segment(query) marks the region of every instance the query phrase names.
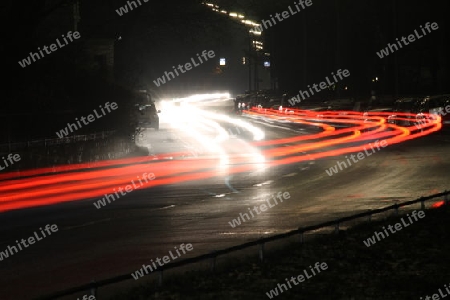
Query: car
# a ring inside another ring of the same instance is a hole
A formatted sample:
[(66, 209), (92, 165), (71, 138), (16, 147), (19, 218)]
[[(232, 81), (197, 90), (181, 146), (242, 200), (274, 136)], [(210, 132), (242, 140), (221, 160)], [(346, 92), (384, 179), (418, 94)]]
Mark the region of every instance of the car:
[(450, 95), (438, 95), (436, 96), (426, 97), (418, 103), (418, 114), (415, 119), (422, 120), (427, 116), (423, 113), (429, 113), (431, 118), (436, 118), (432, 116), (438, 115), (441, 116), (441, 122), (444, 126), (450, 124)]
[(161, 111), (156, 109), (155, 103), (147, 103), (145, 104), (136, 104), (135, 106), (137, 109), (135, 116), (136, 115), (137, 126), (143, 128), (154, 128), (155, 130), (159, 130), (159, 118), (158, 113), (162, 112)]
[(392, 112), (392, 108), (391, 107), (377, 108), (373, 109), (370, 107), (364, 110), (363, 111), (363, 117), (364, 123), (372, 122), (372, 118), (369, 116), (373, 115), (377, 115), (377, 113), (382, 115), (387, 114), (390, 112)]
[(421, 98), (410, 97), (406, 98), (397, 99), (394, 103), (393, 110), (393, 114), (388, 116), (387, 121), (388, 123), (395, 124), (401, 126), (411, 126), (415, 124), (416, 118), (412, 115), (419, 113), (419, 105)]
[(280, 114), (281, 113), (290, 114), (294, 114), (294, 111), (288, 106), (285, 107), (281, 105), (277, 104), (278, 105), (274, 105), (270, 108), (273, 110), (278, 110)]
[[(403, 113), (408, 113), (414, 115), (403, 116), (396, 114), (394, 114), (388, 117), (388, 122), (403, 126), (420, 125), (436, 119), (436, 115), (441, 116), (443, 125), (447, 125), (450, 124), (450, 95), (437, 95), (433, 96), (428, 96), (421, 98), (405, 98), (397, 100), (394, 104), (394, 112)], [(399, 120), (398, 118), (403, 118), (403, 120)]]

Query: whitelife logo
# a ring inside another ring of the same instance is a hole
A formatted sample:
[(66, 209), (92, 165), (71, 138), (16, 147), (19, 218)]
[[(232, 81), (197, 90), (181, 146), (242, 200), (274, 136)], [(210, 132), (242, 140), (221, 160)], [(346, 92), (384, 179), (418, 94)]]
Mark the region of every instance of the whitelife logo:
[(60, 139), (69, 135), (69, 129), (71, 133), (83, 127), (82, 126), (80, 122), (81, 121), (84, 125), (88, 125), (88, 124), (93, 122), (96, 120), (101, 118), (107, 114), (104, 109), (104, 108), (109, 112), (107, 113), (111, 113), (111, 109), (115, 111), (118, 107), (118, 106), (116, 102), (112, 102), (111, 105), (108, 101), (103, 108), (102, 105), (99, 106), (101, 110), (102, 114), (103, 115), (99, 115), (96, 109), (93, 110), (94, 114), (91, 114), (86, 117), (82, 116), (79, 121), (78, 118), (75, 118), (77, 124), (73, 123), (67, 123), (67, 127), (66, 127), (58, 132), (56, 132), (56, 134)]
[[(422, 129), (424, 125), (430, 124), (434, 124), (435, 123), (438, 116), (440, 116), (442, 120), (442, 118), (448, 114), (446, 113), (450, 113), (450, 105), (448, 105), (444, 108), (445, 107), (440, 107), (435, 109), (431, 109), (429, 112), (431, 119), (422, 113), (417, 114), (416, 116), (416, 120), (417, 124), (415, 125), (417, 129)], [(448, 123), (448, 121), (441, 121), (444, 123)]]
[[(2, 261), (7, 258), (11, 255), (11, 256), (18, 253), (19, 251), (23, 250), (22, 247), (27, 248), (31, 245), (38, 241), (42, 240), (49, 235), (49, 237), (52, 233), (56, 233), (58, 230), (58, 228), (56, 224), (51, 225), (47, 224), (44, 228), (45, 229), (40, 228), (40, 235), (36, 232), (34, 232), (34, 235), (26, 239), (21, 239), (21, 241), (16, 240), (17, 246), (7, 246), (7, 248), (4, 252), (0, 251), (0, 261)], [(17, 248), (18, 246), (19, 250)]]
[[(352, 154), (350, 156), (351, 160), (355, 163), (356, 163), (371, 155), (376, 152), (371, 142), (369, 145), (372, 150), (372, 152), (368, 152), (365, 146), (364, 149), (364, 154), (362, 151), (357, 153), (356, 155)], [(348, 167), (346, 163), (343, 161), (338, 161), (336, 165), (326, 170), (326, 173), (330, 176), (334, 176), (332, 175), (339, 173), (338, 166), (341, 171), (343, 170), (342, 165), (346, 168)], [(388, 144), (386, 140), (381, 141), (381, 143), (378, 139), (374, 144), (374, 145), (379, 152), (381, 150), (380, 145), (383, 149), (384, 148), (388, 146)], [(347, 163), (348, 163), (350, 167), (352, 164), (350, 160), (347, 156), (344, 157), (347, 159)], [(357, 159), (354, 158), (356, 157)]]
[(91, 296), (85, 295), (80, 299), (81, 298), (77, 298), (77, 300), (94, 300), (96, 299), (94, 295), (89, 295)]
[[(370, 247), (371, 245), (375, 245), (377, 241), (381, 241), (381, 239), (384, 239), (389, 236), (388, 230), (383, 226), (382, 229), (383, 227), (384, 235), (383, 232), (375, 232), (373, 236), (362, 242), (366, 245), (366, 247)], [(397, 223), (393, 226), (388, 224), (388, 228), (391, 234), (393, 234), (403, 229), (402, 225), (403, 223), (404, 229), (414, 223), (413, 222), (410, 215), (408, 213), (407, 215), (409, 222), (410, 223), (406, 223), (402, 217), (401, 219), (401, 223)], [(421, 219), (425, 217), (425, 212), (423, 211), (416, 212), (416, 210), (414, 210), (411, 214), (413, 219), (417, 222), (419, 220), (418, 217)], [(393, 229), (395, 226), (395, 230)]]
[[(170, 71), (168, 72), (166, 71), (163, 76), (153, 81), (156, 86), (159, 87), (167, 82), (172, 80), (179, 76), (181, 76), (180, 75), (177, 70), (177, 69), (183, 74), (192, 69), (193, 65), (195, 67), (199, 66), (205, 62), (207, 62), (209, 57), (210, 59), (215, 57), (215, 54), (213, 50), (209, 50), (207, 53), (207, 50), (203, 50), (201, 56), (197, 53), (197, 56), (199, 63), (197, 64), (194, 58), (191, 58), (192, 64), (189, 62), (185, 63), (184, 66), (185, 69), (183, 69), (183, 65), (179, 64), (177, 68), (175, 66), (172, 67), (175, 73), (174, 75), (174, 73)], [(201, 57), (203, 57), (204, 61), (203, 61)]]
[(261, 24), (257, 26), (256, 26), (254, 30), (258, 32), (262, 32), (263, 30), (263, 26), (266, 30), (269, 28), (277, 24), (277, 22), (275, 18), (280, 22), (289, 18), (289, 17), (294, 15), (304, 10), (308, 7), (312, 5), (312, 0), (308, 0), (304, 1), (302, 0), (297, 1), (299, 2), (294, 2), (295, 8), (297, 9), (293, 10), (291, 6), (287, 6), (289, 11), (284, 11), (280, 14), (281, 13), (276, 13), (274, 18), (271, 14), (270, 16), (271, 20), (262, 20)]
[[(266, 199), (266, 200), (268, 207), (264, 203), (259, 206), (260, 211), (258, 210), (258, 206), (254, 206), (253, 209), (249, 208), (248, 209), (253, 219), (255, 216), (253, 213), (253, 211), (259, 215), (261, 212), (265, 212), (268, 208), (272, 208), (279, 204), (278, 203), (276, 199), (272, 194), (272, 198), (275, 202), (275, 205), (271, 205), (270, 199)], [(237, 219), (234, 219), (230, 222), (228, 222), (232, 228), (234, 228), (240, 225), (241, 225), (241, 220), (242, 218), (242, 222), (247, 222), (246, 221), (244, 217), (245, 216), (249, 222), (251, 220), (250, 217), (247, 213), (240, 213), (240, 214)], [(281, 202), (283, 202), (282, 196), (285, 200), (290, 198), (290, 196), (289, 192), (278, 192), (277, 197), (280, 201)]]
[[(3, 163), (4, 164), (0, 163), (0, 171), (1, 171), (11, 166), (15, 163), (20, 161), (21, 159), (20, 155), (18, 154), (14, 154), (14, 155), (10, 153), (10, 155), (9, 153), (6, 159), (4, 158), (6, 157), (2, 157)], [(8, 162), (9, 160), (9, 164)]]
[[(127, 4), (122, 7), (121, 7), (118, 9), (116, 11), (119, 16), (121, 16), (129, 12), (128, 8), (129, 7), (131, 12), (135, 7), (136, 8), (139, 6), (135, 3), (138, 2), (140, 7), (142, 5), (141, 0), (135, 0), (137, 1), (127, 1)], [(142, 0), (145, 4), (146, 3), (150, 0)], [(133, 9), (133, 4), (134, 6), (134, 8)], [(127, 5), (129, 6), (127, 7)]]
[[(94, 201), (93, 205), (98, 209), (99, 209), (109, 204), (113, 201), (117, 200), (120, 198), (119, 191), (122, 196), (128, 195), (126, 194), (129, 193), (143, 186), (144, 184), (140, 178), (141, 177), (137, 176), (137, 180), (139, 181), (140, 185), (136, 185), (133, 179), (130, 184), (124, 187), (126, 192), (125, 193), (123, 188), (119, 187), (117, 192), (115, 188), (114, 190), (114, 194), (105, 194), (105, 198), (104, 196), (101, 200), (99, 200), (95, 203)], [(154, 174), (155, 173), (143, 173), (142, 178), (147, 184), (150, 180), (154, 180), (156, 178)]]
[(439, 290), (438, 288), (439, 294), (436, 293), (431, 296), (426, 295), (425, 298), (421, 297), (420, 296), (420, 300), (439, 300), (444, 298), (450, 295), (450, 290), (449, 286), (446, 285), (448, 284), (444, 284), (445, 289), (447, 292), (447, 294), (443, 293), (440, 287)]
[(438, 23), (434, 22), (430, 24), (428, 21), (425, 25), (426, 30), (424, 29), (422, 25), (420, 25), (421, 30), (424, 35), (422, 36), (419, 34), (417, 30), (414, 30), (414, 34), (410, 34), (407, 38), (403, 36), (400, 40), (396, 37), (397, 44), (392, 44), (388, 43), (388, 46), (380, 51), (381, 52), (376, 52), (376, 53), (380, 59), (386, 57), (390, 54), (394, 52), (399, 50), (399, 47), (403, 49), (402, 43), (406, 46), (415, 41), (425, 36), (433, 30), (437, 30), (439, 28)]
[[(266, 292), (266, 295), (271, 299), (279, 295), (279, 290), (281, 294), (282, 293), (284, 292), (283, 287), (286, 291), (292, 288), (290, 281), (291, 282), (295, 285), (297, 285), (303, 282), (307, 279), (309, 279), (317, 275), (322, 271), (326, 270), (328, 269), (328, 265), (324, 262), (322, 263), (316, 262), (314, 266), (315, 267), (309, 266), (312, 275), (308, 274), (308, 272), (306, 269), (303, 271), (304, 275), (301, 274), (296, 277), (298, 278), (293, 277), (289, 278), (291, 279), (285, 278), (286, 284), (283, 284), (278, 283), (277, 287), (274, 289), (270, 290), (270, 292)], [(289, 289), (286, 285), (287, 284), (289, 287)], [(296, 279), (299, 281), (297, 283)], [(317, 270), (317, 274), (316, 273)]]
[[(314, 93), (313, 88), (317, 93), (335, 84), (339, 81), (337, 78), (338, 76), (340, 80), (342, 80), (347, 77), (351, 75), (350, 74), (349, 70), (345, 69), (343, 71), (340, 69), (335, 72), (337, 73), (335, 76), (334, 72), (331, 73), (334, 80), (334, 82), (330, 81), (330, 80), (327, 75), (326, 78), (326, 82), (321, 82), (318, 84), (313, 83), (312, 88), (309, 84), (308, 86), (309, 92), (300, 90), (298, 95), (293, 97), (287, 101), (294, 107), (295, 103), (299, 103), (307, 98), (311, 97)], [(300, 95), (301, 97), (303, 99), (300, 99)]]
[[(29, 56), (21, 61), (18, 62), (21, 67), (24, 68), (34, 62), (44, 57), (44, 55), (43, 50), (46, 54), (50, 54), (61, 48), (62, 48), (69, 44), (70, 43), (66, 40), (69, 39), (71, 43), (72, 42), (77, 39), (81, 37), (80, 33), (76, 30), (73, 34), (70, 30), (65, 37), (63, 34), (62, 36), (65, 43), (66, 44), (62, 44), (59, 40), (60, 39), (56, 39), (57, 44), (51, 44), (49, 48), (45, 45), (44, 45), (42, 50), (39, 46), (38, 48), (38, 52), (40, 53), (36, 53), (30, 52)], [(59, 47), (56, 46), (58, 45)]]
[[(175, 246), (174, 248), (178, 256), (174, 256), (171, 249), (169, 252), (170, 256), (170, 258), (168, 254), (162, 258), (163, 263), (161, 263), (161, 258), (159, 258), (159, 257), (155, 259), (159, 266), (161, 267), (168, 263), (172, 260), (174, 260), (181, 256), (180, 251), (184, 254), (186, 254), (185, 250), (190, 251), (194, 250), (193, 249), (193, 245), (189, 243), (185, 245), (184, 243), (179, 246), (180, 250)], [(130, 275), (136, 280), (148, 274), (150, 269), (150, 273), (156, 270), (157, 266), (153, 260), (152, 258), (151, 260), (151, 264), (153, 265), (142, 265), (143, 267)]]

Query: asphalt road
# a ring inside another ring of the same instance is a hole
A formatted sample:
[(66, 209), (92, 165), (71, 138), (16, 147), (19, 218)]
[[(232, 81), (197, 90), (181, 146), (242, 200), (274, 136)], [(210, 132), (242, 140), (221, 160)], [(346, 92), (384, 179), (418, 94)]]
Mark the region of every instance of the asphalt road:
[[(448, 189), (450, 136), (440, 132), (385, 148), (332, 176), (327, 175), (326, 170), (344, 159), (343, 155), (266, 168), (260, 158), (259, 147), (252, 145), (250, 132), (240, 129), (234, 136), (221, 144), (225, 154), (245, 154), (254, 166), (251, 170), (241, 173), (228, 174), (226, 166), (217, 169), (217, 176), (206, 179), (183, 182), (135, 191), (100, 209), (93, 207), (94, 198), (60, 204), (0, 213), (0, 250), (15, 244), (15, 240), (29, 237), (42, 226), (56, 224), (59, 230), (41, 241), (0, 262), (0, 299), (29, 299), (63, 289), (125, 273), (131, 273), (154, 258), (163, 256), (182, 243), (191, 243), (194, 249), (181, 257), (197, 256), (218, 249), (296, 228), (375, 208), (386, 206), (396, 201), (408, 200)], [(151, 154), (181, 151), (190, 151), (194, 154), (203, 147), (194, 133), (173, 127), (165, 122), (163, 114), (160, 131), (148, 130), (138, 139), (139, 145), (148, 148)], [(319, 132), (317, 128), (269, 120), (241, 117), (263, 131), (267, 140), (285, 138)], [(262, 204), (272, 195), (279, 192), (289, 192), (290, 198), (233, 229), (229, 223), (241, 213), (248, 212), (247, 208)], [(210, 138), (214, 139), (215, 133), (211, 132)]]

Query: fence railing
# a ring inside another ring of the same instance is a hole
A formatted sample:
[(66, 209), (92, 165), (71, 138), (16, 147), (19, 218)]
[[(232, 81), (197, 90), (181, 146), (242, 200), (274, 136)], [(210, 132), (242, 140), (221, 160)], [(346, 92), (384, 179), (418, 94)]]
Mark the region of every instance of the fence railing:
[[(444, 192), (392, 205), (382, 208), (371, 210), (353, 215), (344, 217), (330, 221), (324, 222), (319, 224), (300, 228), (284, 233), (234, 246), (177, 262), (173, 262), (165, 265), (156, 271), (158, 274), (158, 283), (160, 287), (163, 282), (163, 274), (165, 270), (169, 270), (207, 260), (210, 260), (211, 271), (214, 271), (217, 257), (251, 247), (258, 246), (259, 259), (264, 263), (264, 246), (266, 243), (298, 235), (300, 243), (304, 243), (304, 234), (308, 232), (315, 231), (327, 227), (334, 226), (334, 232), (339, 233), (339, 228), (342, 223), (366, 217), (371, 221), (373, 215), (393, 210), (397, 216), (401, 207), (409, 206), (421, 202), (421, 209), (425, 210), (425, 202), (432, 199), (440, 197), (445, 197), (445, 205), (449, 205), (449, 196), (450, 192), (444, 190)], [(110, 278), (61, 291), (42, 297), (36, 298), (36, 300), (44, 300), (57, 299), (61, 297), (71, 295), (80, 292), (87, 292), (97, 297), (97, 289), (104, 286), (125, 281), (133, 278), (130, 273), (120, 275)]]
[(8, 152), (24, 150), (35, 147), (45, 147), (66, 144), (79, 142), (84, 141), (90, 141), (95, 140), (104, 139), (114, 134), (116, 131), (103, 131), (95, 133), (83, 135), (75, 135), (62, 138), (47, 138), (22, 142), (17, 142), (0, 144), (0, 152)]

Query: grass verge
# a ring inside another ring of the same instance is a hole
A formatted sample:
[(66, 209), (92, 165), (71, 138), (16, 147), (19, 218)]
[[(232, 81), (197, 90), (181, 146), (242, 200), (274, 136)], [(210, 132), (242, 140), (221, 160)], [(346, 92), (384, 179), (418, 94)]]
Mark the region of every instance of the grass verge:
[(438, 293), (440, 287), (445, 295), (444, 285), (450, 283), (450, 232), (449, 207), (443, 207), (438, 209), (426, 210), (424, 218), (414, 222), (410, 225), (369, 247), (362, 242), (372, 236), (375, 231), (381, 232), (383, 226), (394, 225), (403, 218), (408, 224), (407, 215), (393, 216), (381, 221), (376, 221), (362, 224), (341, 232), (337, 235), (326, 235), (307, 242), (301, 245), (294, 243), (268, 254), (266, 262), (262, 264), (253, 258), (230, 261), (226, 270), (213, 275), (207, 271), (195, 271), (165, 279), (163, 288), (155, 289), (155, 283), (149, 283), (114, 296), (113, 300), (181, 299), (209, 299), (213, 300), (230, 299), (270, 299), (265, 293), (275, 288), (278, 283), (286, 283), (285, 278), (296, 277), (317, 262), (327, 262), (328, 269), (298, 285), (291, 284), (292, 288), (276, 296), (277, 299), (342, 299), (354, 300), (365, 299), (418, 299)]

